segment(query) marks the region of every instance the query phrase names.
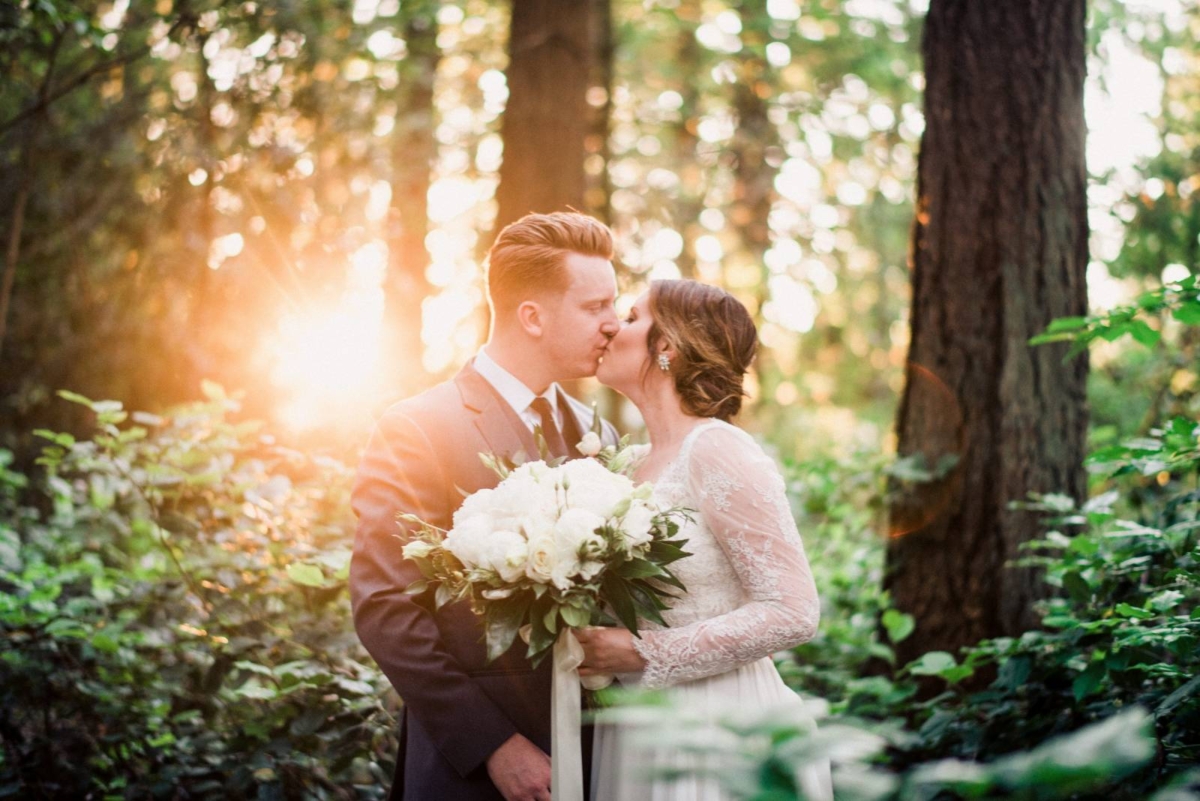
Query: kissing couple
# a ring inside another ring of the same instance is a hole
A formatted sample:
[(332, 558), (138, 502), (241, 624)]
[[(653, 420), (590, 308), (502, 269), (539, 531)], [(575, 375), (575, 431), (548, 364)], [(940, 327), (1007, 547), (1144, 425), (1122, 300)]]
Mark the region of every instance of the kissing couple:
[[(594, 376), (638, 406), (650, 441), (636, 450), (635, 482), (651, 482), (656, 501), (693, 512), (679, 532), (691, 555), (672, 567), (687, 589), (664, 614), (668, 628), (645, 622), (638, 638), (621, 627), (576, 630), (584, 652), (580, 675), (617, 674), (625, 687), (660, 688), (689, 712), (711, 709), (769, 710), (803, 705), (777, 674), (771, 655), (813, 638), (820, 614), (817, 592), (776, 464), (747, 433), (731, 423), (743, 403), (743, 380), (757, 350), (757, 333), (749, 311), (728, 292), (691, 280), (653, 281), (623, 321), (617, 318), (612, 233), (601, 221), (578, 213), (530, 214), (501, 230), (488, 255), (487, 291), (493, 319), (488, 341), (453, 379), (390, 407), (380, 418), (362, 458), (351, 500), (358, 522), (349, 579), (356, 632), (403, 700), (396, 768), (390, 799), (408, 801), (548, 801), (551, 797), (551, 665), (530, 666), (521, 643), (488, 663), (480, 621), (465, 602), (437, 608), (431, 597), (404, 592), (422, 574), (402, 553), (403, 514), (447, 530), (465, 495), (493, 487), (500, 481), (479, 455), (537, 454), (539, 428), (551, 457), (585, 458), (577, 446), (594, 424), (592, 409), (564, 392), (557, 382)], [(654, 775), (656, 768), (676, 769), (689, 758), (666, 747), (648, 748), (623, 724), (604, 724), (583, 741), (592, 801), (716, 801), (727, 798), (711, 775), (695, 771), (674, 780)], [(799, 780), (808, 798), (832, 799), (828, 768), (806, 770)], [(600, 420), (602, 444), (617, 444), (614, 426)]]

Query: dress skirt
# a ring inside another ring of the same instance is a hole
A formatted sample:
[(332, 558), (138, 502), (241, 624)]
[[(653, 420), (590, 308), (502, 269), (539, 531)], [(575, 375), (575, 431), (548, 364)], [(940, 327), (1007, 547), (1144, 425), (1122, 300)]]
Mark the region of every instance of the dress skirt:
[[(608, 721), (602, 712), (596, 725), (593, 755), (591, 801), (730, 801), (734, 797), (722, 789), (721, 781), (755, 781), (743, 753), (749, 743), (730, 730), (719, 725), (720, 721), (760, 720), (765, 716), (799, 722), (808, 729), (816, 725), (805, 712), (803, 699), (785, 685), (769, 656), (716, 676), (683, 683), (666, 689), (669, 706), (619, 710)], [(811, 801), (830, 801), (833, 797), (829, 763), (804, 767), (796, 778), (802, 794)]]

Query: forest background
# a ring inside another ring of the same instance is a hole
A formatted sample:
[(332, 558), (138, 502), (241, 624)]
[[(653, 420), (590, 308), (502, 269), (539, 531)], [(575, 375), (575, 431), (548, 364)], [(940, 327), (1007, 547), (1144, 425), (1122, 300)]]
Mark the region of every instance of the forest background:
[[(833, 750), (852, 794), (889, 795), (1113, 792), (1191, 797), (1200, 750), (1198, 661), (1196, 271), (1200, 266), (1200, 11), (1186, 2), (1069, 2), (1055, 15), (1026, 0), (999, 11), (917, 0), (662, 0), (244, 3), (208, 0), (96, 3), (26, 0), (0, 8), (0, 215), (6, 233), (0, 307), (0, 631), (3, 635), (0, 794), (45, 798), (94, 796), (349, 797), (378, 795), (390, 768), (395, 700), (352, 636), (344, 584), (353, 523), (345, 499), (357, 452), (385, 405), (453, 374), (486, 334), (482, 258), (497, 228), (530, 209), (579, 208), (614, 226), (622, 312), (652, 278), (690, 276), (729, 288), (755, 313), (763, 341), (742, 423), (779, 454), (824, 599), (822, 635), (780, 663), (797, 690), (830, 702), (827, 740), (777, 731), (776, 748), (746, 753), (749, 792), (795, 794), (794, 765)], [(1029, 238), (1042, 242), (1000, 290), (987, 280), (988, 254)], [(631, 408), (583, 383), (624, 431), (640, 431)], [(970, 215), (915, 200), (958, 193)]]

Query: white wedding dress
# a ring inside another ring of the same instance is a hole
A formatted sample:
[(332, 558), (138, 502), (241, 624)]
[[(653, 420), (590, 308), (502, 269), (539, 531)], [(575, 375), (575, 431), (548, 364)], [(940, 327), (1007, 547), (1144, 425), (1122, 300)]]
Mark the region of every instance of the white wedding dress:
[[(669, 629), (646, 623), (634, 646), (648, 664), (643, 673), (618, 676), (624, 687), (665, 688), (673, 706), (685, 712), (691, 731), (713, 750), (722, 735), (716, 726), (703, 726), (731, 714), (790, 713), (812, 725), (803, 710), (803, 701), (781, 680), (770, 655), (813, 638), (819, 618), (819, 602), (812, 576), (785, 492), (784, 482), (774, 462), (747, 433), (728, 423), (712, 419), (697, 425), (686, 437), (677, 455), (655, 482), (654, 496), (661, 504), (691, 508), (694, 520), (684, 523), (680, 533), (692, 555), (671, 565), (687, 589), (664, 615)], [(720, 769), (719, 758), (701, 757), (653, 742), (637, 723), (600, 723), (596, 726), (591, 801), (727, 801), (728, 797), (711, 773)], [(805, 797), (824, 800), (833, 798), (828, 764), (803, 769), (798, 779)], [(679, 779), (660, 778), (664, 769), (682, 775)]]

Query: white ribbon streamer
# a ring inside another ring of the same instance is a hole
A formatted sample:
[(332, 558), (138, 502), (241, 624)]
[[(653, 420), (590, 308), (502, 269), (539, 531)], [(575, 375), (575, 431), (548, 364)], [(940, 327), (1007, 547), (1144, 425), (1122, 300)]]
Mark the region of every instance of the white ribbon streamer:
[[(570, 628), (560, 632), (553, 648), (553, 664), (551, 710), (552, 722), (551, 741), (552, 777), (551, 794), (554, 801), (584, 801), (583, 786), (581, 724), (582, 711), (581, 685), (590, 690), (602, 689), (613, 682), (612, 674), (600, 674), (584, 677), (579, 676), (578, 669), (584, 658), (584, 651)], [(526, 625), (520, 629), (521, 638), (528, 643), (530, 626)]]

